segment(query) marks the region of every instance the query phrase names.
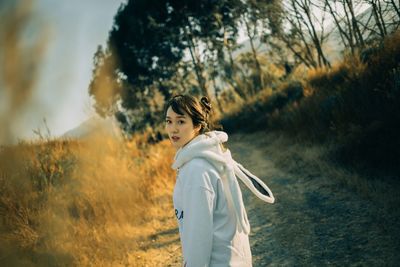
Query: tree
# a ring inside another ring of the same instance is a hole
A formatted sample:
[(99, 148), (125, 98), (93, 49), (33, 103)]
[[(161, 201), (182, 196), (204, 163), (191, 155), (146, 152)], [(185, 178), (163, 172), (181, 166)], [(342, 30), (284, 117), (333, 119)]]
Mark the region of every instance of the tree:
[[(289, 29), (280, 34), (279, 38), (285, 43), (287, 48), (301, 61), (308, 67), (313, 67), (330, 66), (330, 62), (326, 57), (323, 48), (327, 35), (325, 31), (324, 25), (326, 13), (325, 12), (325, 6), (319, 6), (309, 0), (288, 0), (286, 3), (284, 17)], [(322, 15), (317, 17), (316, 10), (320, 10)], [(315, 29), (318, 25), (319, 30)]]
[(280, 18), (281, 14), (281, 0), (275, 0), (263, 1), (255, 0), (248, 0), (245, 5), (241, 8), (242, 12), (241, 21), (249, 41), (255, 69), (258, 76), (252, 76), (256, 79), (254, 85), (255, 88), (254, 93), (265, 87), (263, 73), (259, 57), (259, 53), (256, 44), (257, 40), (261, 44), (263, 40), (268, 47), (267, 38), (272, 32), (276, 33), (281, 32), (281, 22)]
[[(113, 89), (108, 89), (111, 100), (97, 103), (97, 111), (114, 113), (122, 108), (128, 117), (136, 114), (135, 109), (150, 115), (141, 116), (147, 118), (153, 117), (151, 111), (147, 110), (146, 106), (151, 100), (156, 90), (161, 92), (167, 100), (172, 93), (171, 80), (179, 80), (183, 70), (192, 70), (195, 74), (201, 94), (210, 96), (207, 80), (207, 66), (213, 65), (206, 61), (215, 61), (224, 46), (224, 27), (233, 27), (236, 18), (232, 15), (236, 1), (221, 0), (217, 1), (210, 1), (136, 0), (132, 0), (121, 6), (115, 18), (115, 22), (110, 34), (105, 52), (100, 51), (95, 57), (93, 78), (90, 88), (97, 84), (102, 84), (101, 80), (105, 80)], [(112, 62), (115, 63), (112, 71), (108, 72), (107, 78), (101, 78), (105, 71)], [(93, 95), (100, 95), (101, 90), (89, 89)], [(230, 30), (231, 39), (237, 32)], [(191, 67), (188, 66), (188, 54), (191, 62)], [(182, 62), (186, 65), (183, 69)], [(95, 96), (95, 100), (101, 98)]]
[(118, 80), (117, 76), (118, 74), (115, 70), (115, 60), (110, 51), (104, 51), (102, 47), (98, 46), (96, 53), (95, 53), (93, 62), (94, 64), (94, 68), (92, 74), (92, 79), (89, 85), (89, 94), (95, 98), (95, 109), (98, 114), (103, 117), (110, 116), (117, 112), (116, 107), (116, 103), (120, 98), (121, 83)]

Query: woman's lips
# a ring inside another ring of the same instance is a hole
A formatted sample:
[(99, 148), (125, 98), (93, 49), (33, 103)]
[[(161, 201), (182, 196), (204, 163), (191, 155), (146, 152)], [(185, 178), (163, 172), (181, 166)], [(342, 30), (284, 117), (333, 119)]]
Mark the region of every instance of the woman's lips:
[(174, 136), (170, 138), (172, 139), (172, 141), (176, 142), (181, 138)]

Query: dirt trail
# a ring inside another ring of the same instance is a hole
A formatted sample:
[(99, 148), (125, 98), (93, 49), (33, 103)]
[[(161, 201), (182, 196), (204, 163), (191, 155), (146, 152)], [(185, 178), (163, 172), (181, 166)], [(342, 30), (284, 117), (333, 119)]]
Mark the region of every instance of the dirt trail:
[[(265, 181), (274, 193), (277, 202), (272, 205), (261, 202), (243, 187), (245, 202), (252, 227), (251, 242), (254, 266), (324, 266), (328, 265), (339, 266), (399, 266), (400, 258), (400, 224), (394, 210), (390, 211), (388, 207), (382, 207), (384, 202), (376, 202), (377, 196), (369, 197), (349, 187), (346, 179), (356, 179), (321, 159), (323, 152), (319, 148), (293, 145), (283, 140), (279, 140), (279, 136), (258, 133), (250, 135), (235, 135), (228, 141), (234, 158)], [(385, 193), (376, 185), (374, 194)], [(385, 190), (387, 194), (396, 192), (396, 190)], [(375, 184), (385, 188), (379, 181)], [(382, 194), (383, 198), (392, 196)]]
[[(317, 147), (309, 147), (292, 144), (276, 135), (259, 133), (249, 135), (233, 134), (228, 141), (228, 146), (236, 160), (267, 183), (273, 192), (277, 202), (272, 205), (260, 201), (243, 185), (242, 189), (249, 219), (252, 227), (250, 239), (255, 267), (272, 266), (380, 266), (397, 266), (400, 261), (400, 227), (397, 209), (390, 211), (391, 205), (382, 206), (390, 201), (376, 202), (376, 195), (392, 185), (377, 187), (371, 192), (364, 194), (359, 190), (352, 189), (351, 185), (357, 184), (357, 178), (322, 160), (323, 151)], [(154, 253), (156, 260), (150, 264), (147, 263), (143, 266), (180, 266), (180, 253), (179, 238), (173, 218), (169, 218), (152, 240), (149, 253)], [(379, 181), (373, 185), (380, 185)]]

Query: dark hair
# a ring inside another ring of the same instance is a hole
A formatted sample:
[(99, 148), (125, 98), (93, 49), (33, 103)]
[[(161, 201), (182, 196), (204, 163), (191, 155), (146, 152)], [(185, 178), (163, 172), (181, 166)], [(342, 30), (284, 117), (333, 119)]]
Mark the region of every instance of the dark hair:
[(165, 107), (164, 116), (166, 116), (166, 112), (170, 106), (174, 112), (183, 116), (185, 111), (189, 115), (192, 120), (194, 126), (196, 127), (201, 126), (200, 132), (201, 134), (214, 129), (211, 124), (210, 117), (212, 107), (208, 97), (205, 96), (200, 99), (200, 101), (196, 98), (189, 95), (176, 95), (170, 99)]

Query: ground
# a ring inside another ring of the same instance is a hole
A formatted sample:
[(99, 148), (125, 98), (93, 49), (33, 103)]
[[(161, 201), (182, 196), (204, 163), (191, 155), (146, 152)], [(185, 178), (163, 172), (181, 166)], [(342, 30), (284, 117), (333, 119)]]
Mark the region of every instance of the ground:
[[(252, 228), (250, 238), (254, 266), (324, 266), (328, 265), (339, 266), (396, 266), (400, 260), (399, 250), (400, 246), (400, 227), (397, 206), (399, 197), (395, 195), (398, 191), (397, 182), (391, 178), (363, 181), (364, 178), (343, 169), (325, 158), (326, 148), (296, 144), (277, 134), (259, 132), (252, 134), (238, 134), (230, 136), (228, 146), (236, 160), (263, 180), (270, 187), (277, 201), (273, 205), (260, 201), (241, 183), (244, 200)], [(151, 261), (146, 260), (142, 262), (137, 258), (139, 266), (180, 266), (181, 255), (178, 232), (174, 216), (167, 216), (151, 238), (143, 241), (142, 250), (143, 255), (151, 255)], [(166, 203), (166, 210), (172, 210), (172, 203)]]

